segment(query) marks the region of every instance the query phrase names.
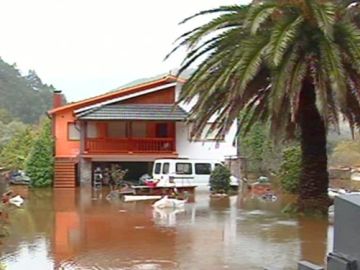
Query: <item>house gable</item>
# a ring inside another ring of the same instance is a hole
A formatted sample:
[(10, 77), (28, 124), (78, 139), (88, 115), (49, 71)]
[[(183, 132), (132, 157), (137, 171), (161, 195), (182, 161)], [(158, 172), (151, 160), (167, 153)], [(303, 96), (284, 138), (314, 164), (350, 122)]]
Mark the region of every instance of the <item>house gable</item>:
[(185, 81), (176, 77), (169, 75), (171, 76), (166, 76), (162, 78), (152, 81), (129, 87), (120, 89), (101, 95), (65, 105), (48, 111), (48, 115), (52, 115), (62, 111), (69, 110), (73, 111), (105, 102), (106, 103), (107, 101), (128, 96), (129, 97), (138, 93), (144, 92), (146, 95), (146, 90), (151, 89), (161, 88), (167, 84), (172, 83), (184, 83)]
[(175, 92), (176, 82), (171, 82), (173, 83), (169, 83), (155, 87), (116, 97), (100, 102), (74, 110), (76, 114), (85, 112), (96, 109), (100, 107), (112, 104), (125, 104), (131, 100), (130, 103), (135, 104), (133, 103), (141, 104), (141, 102), (148, 102), (144, 104), (165, 104), (174, 103), (173, 100), (175, 101)]
[(171, 88), (160, 91), (147, 94), (132, 98), (122, 101), (113, 104), (173, 104), (175, 101), (175, 87), (171, 87)]

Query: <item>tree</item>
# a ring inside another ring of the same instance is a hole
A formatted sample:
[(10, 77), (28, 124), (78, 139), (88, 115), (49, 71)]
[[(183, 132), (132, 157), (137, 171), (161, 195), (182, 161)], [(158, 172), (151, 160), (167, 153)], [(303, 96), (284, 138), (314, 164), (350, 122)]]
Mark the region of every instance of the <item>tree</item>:
[(7, 144), (9, 143), (11, 139), (16, 135), (14, 134), (20, 133), (27, 129), (28, 126), (20, 121), (15, 120), (7, 124), (4, 124), (4, 123), (0, 121), (0, 150)]
[(0, 164), (5, 167), (9, 169), (19, 169), (23, 170), (25, 166), (25, 162), (28, 155), (32, 146), (34, 138), (34, 133), (30, 127), (26, 128), (26, 129), (16, 132), (8, 143), (4, 147), (0, 155)]
[[(5, 121), (10, 121), (13, 119), (18, 119), (25, 123), (37, 123), (41, 115), (44, 115), (44, 112), (50, 109), (52, 105), (52, 92), (55, 87), (44, 84), (34, 71), (30, 70), (27, 76), (22, 76), (15, 64), (11, 66), (0, 58), (0, 93), (1, 97), (0, 102), (0, 108), (7, 111), (3, 112), (0, 112), (0, 116), (5, 117)], [(8, 116), (11, 116), (11, 120), (7, 120)]]
[(46, 121), (43, 121), (39, 134), (35, 140), (26, 162), (26, 166), (25, 170), (27, 175), (31, 178), (31, 185), (34, 187), (42, 187), (51, 186), (53, 179), (54, 164), (53, 151), (53, 142), (51, 132), (51, 122), (47, 118)]
[(182, 102), (196, 101), (191, 113), (194, 120), (194, 136), (202, 130), (211, 116), (216, 116), (215, 126), (218, 130), (219, 137), (228, 131), (235, 119), (243, 112), (243, 118), (251, 117), (246, 126), (241, 127), (246, 131), (257, 121), (269, 121), (271, 133), (275, 139), (291, 136), (299, 129), (302, 157), (298, 205), (299, 211), (314, 210), (327, 211), (329, 200), (327, 195), (328, 181), (326, 145), (326, 134), (328, 125), (338, 128), (340, 113), (349, 122), (352, 129), (360, 126), (360, 32), (358, 24), (360, 13), (353, 1), (317, 0), (269, 0), (255, 2), (248, 5), (225, 6), (198, 13), (182, 22), (204, 14), (219, 14), (214, 19), (182, 35), (173, 51), (185, 46), (188, 50), (179, 73), (193, 65), (199, 64), (194, 72), (184, 85), (180, 98)]

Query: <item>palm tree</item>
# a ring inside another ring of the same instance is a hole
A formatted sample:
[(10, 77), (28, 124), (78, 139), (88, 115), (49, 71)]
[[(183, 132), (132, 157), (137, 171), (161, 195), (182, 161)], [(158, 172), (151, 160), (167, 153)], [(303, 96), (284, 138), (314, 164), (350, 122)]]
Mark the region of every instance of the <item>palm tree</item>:
[(327, 194), (328, 182), (326, 143), (327, 128), (331, 126), (338, 130), (339, 119), (342, 115), (349, 123), (352, 130), (360, 125), (360, 30), (357, 24), (360, 18), (356, 1), (314, 0), (269, 0), (254, 2), (248, 5), (225, 6), (201, 12), (183, 21), (202, 15), (209, 14), (217, 15), (213, 20), (182, 35), (172, 53), (182, 46), (188, 49), (179, 73), (196, 64), (195, 71), (185, 84), (180, 97), (181, 102), (197, 101), (191, 112), (194, 123), (193, 136), (198, 136), (211, 116), (216, 116), (216, 121), (212, 127), (218, 131), (219, 138), (227, 132), (234, 121), (239, 117), (249, 119), (242, 128), (246, 132), (257, 121), (269, 121), (271, 135), (275, 138), (299, 134), (302, 152), (302, 165), (298, 206), (299, 211), (305, 211), (309, 209), (325, 211), (329, 203)]

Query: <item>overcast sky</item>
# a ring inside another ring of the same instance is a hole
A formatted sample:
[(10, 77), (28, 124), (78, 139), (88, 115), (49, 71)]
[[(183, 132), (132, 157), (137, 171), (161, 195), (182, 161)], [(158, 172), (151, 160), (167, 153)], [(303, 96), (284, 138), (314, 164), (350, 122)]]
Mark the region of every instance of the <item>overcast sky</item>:
[(184, 0), (180, 1), (168, 0), (124, 0), (0, 0), (1, 14), (0, 19), (1, 31), (0, 56), (10, 64), (15, 63), (23, 73), (30, 69), (34, 69), (45, 82), (53, 85), (64, 92), (69, 101), (74, 101), (102, 93), (134, 80), (168, 72), (180, 64), (183, 54), (179, 53), (170, 59), (164, 62), (164, 57), (173, 47), (173, 41), (181, 34), (191, 26), (178, 26), (181, 20), (201, 10), (217, 7), (223, 5), (248, 2), (247, 0)]

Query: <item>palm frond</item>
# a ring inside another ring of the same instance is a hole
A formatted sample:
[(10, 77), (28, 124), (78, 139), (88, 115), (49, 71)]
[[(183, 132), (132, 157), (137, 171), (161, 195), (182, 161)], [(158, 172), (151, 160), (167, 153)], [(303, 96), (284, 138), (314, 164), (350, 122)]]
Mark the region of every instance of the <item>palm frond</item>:
[(311, 64), (310, 62), (310, 73), (312, 77), (314, 85), (316, 96), (316, 105), (319, 112), (324, 122), (325, 126), (327, 126), (329, 112), (328, 114), (328, 90), (327, 92), (328, 85), (328, 81), (324, 73), (324, 70), (319, 67), (317, 63), (316, 64), (314, 60), (313, 59)]
[(298, 59), (294, 66), (289, 72), (289, 78), (286, 89), (287, 94), (289, 97), (289, 102), (291, 117), (291, 121), (294, 122), (296, 121), (299, 103), (299, 98), (301, 87), (302, 89), (303, 82), (307, 72), (307, 63), (303, 60), (307, 58), (306, 57), (306, 56), (300, 54)]
[(276, 4), (274, 3), (261, 3), (256, 5), (256, 4), (252, 5), (248, 11), (248, 14), (245, 21), (245, 28), (249, 29), (250, 34), (255, 35), (261, 25), (266, 21), (275, 10), (276, 8)]
[(179, 41), (178, 45), (177, 45), (164, 57), (167, 59), (180, 48), (185, 46), (189, 49), (191, 49), (204, 39), (209, 33), (213, 33), (215, 31), (233, 27), (239, 25), (245, 18), (248, 7), (246, 6), (225, 6), (217, 9), (210, 10), (201, 12), (184, 20), (183, 23), (195, 17), (203, 15), (208, 13), (221, 12), (225, 12), (225, 13), (213, 19), (209, 22), (199, 27), (196, 27), (180, 36), (176, 41)]
[(281, 61), (283, 56), (288, 48), (296, 38), (300, 27), (303, 22), (303, 17), (299, 16), (285, 21), (276, 25), (271, 33), (270, 44), (269, 42), (268, 51), (269, 57), (271, 62), (274, 66), (278, 66)]
[(335, 4), (329, 1), (320, 3), (322, 2), (311, 0), (306, 0), (306, 2), (314, 17), (318, 26), (327, 38), (332, 39), (333, 37), (333, 33), (334, 31), (333, 26), (335, 22), (336, 14), (336, 8)]
[(292, 72), (298, 62), (299, 58), (299, 46), (294, 46), (284, 57), (282, 61), (280, 66), (273, 72), (272, 77), (271, 93), (269, 97), (270, 110), (271, 110), (273, 114), (277, 115), (280, 111), (281, 107), (280, 106), (284, 98), (288, 93), (286, 87), (290, 82), (292, 78), (291, 75), (293, 74)]
[(232, 5), (228, 6), (221, 6), (217, 8), (201, 11), (193, 15), (186, 18), (178, 24), (183, 24), (190, 20), (203, 15), (225, 12), (237, 12), (242, 11), (248, 8), (248, 6), (244, 5)]
[(344, 51), (348, 52), (348, 55), (355, 61), (352, 61), (352, 64), (360, 74), (360, 29), (354, 24), (350, 22), (346, 21), (342, 22), (335, 25), (335, 34), (336, 42), (341, 46)]
[(320, 64), (320, 68), (326, 70), (328, 76), (330, 81), (330, 86), (332, 90), (337, 97), (337, 99), (342, 107), (346, 107), (346, 90), (345, 73), (343, 65), (341, 59), (341, 54), (339, 48), (335, 43), (330, 40), (326, 38), (322, 38), (319, 44), (321, 59)]
[(238, 90), (241, 93), (243, 93), (248, 84), (255, 76), (259, 70), (262, 63), (269, 39), (268, 35), (264, 35), (260, 36), (257, 36), (250, 38), (242, 43), (242, 50), (243, 54), (235, 72), (240, 82), (240, 85)]

